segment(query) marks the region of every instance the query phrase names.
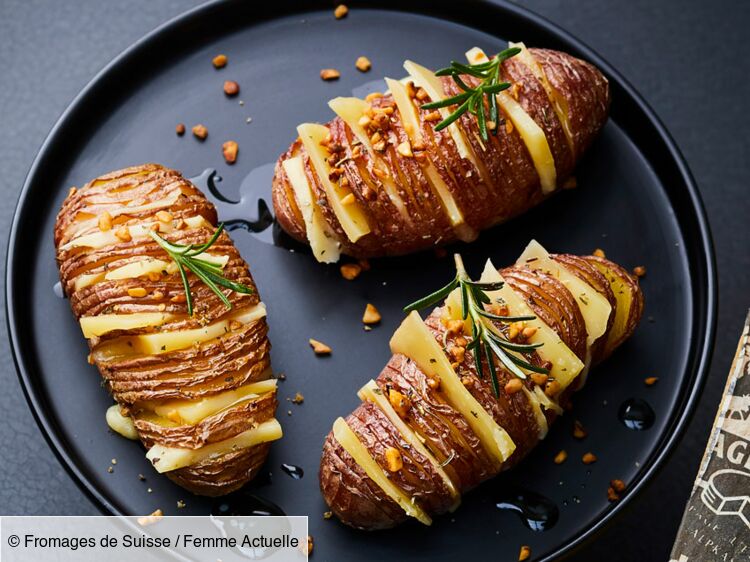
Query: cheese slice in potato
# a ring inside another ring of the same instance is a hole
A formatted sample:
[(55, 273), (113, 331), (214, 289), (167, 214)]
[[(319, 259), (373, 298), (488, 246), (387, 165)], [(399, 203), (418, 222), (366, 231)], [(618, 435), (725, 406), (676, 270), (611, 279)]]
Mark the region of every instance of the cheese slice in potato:
[(328, 154), (321, 144), (330, 132), (327, 127), (317, 124), (301, 124), (297, 129), (300, 138), (312, 165), (326, 193), (328, 201), (344, 231), (351, 242), (355, 242), (370, 232), (370, 228), (365, 213), (357, 201), (344, 205), (342, 201), (350, 192), (342, 187), (338, 182), (333, 182), (328, 178), (332, 167), (327, 163)]
[(370, 479), (389, 497), (401, 507), (407, 515), (416, 519), (426, 525), (431, 525), (432, 521), (429, 515), (417, 505), (415, 501), (411, 498), (390, 480), (383, 469), (378, 465), (369, 452), (343, 418), (339, 417), (333, 424), (333, 435), (336, 440), (344, 449), (365, 472)]
[(140, 312), (129, 314), (103, 314), (96, 316), (85, 316), (80, 318), (80, 325), (84, 336), (88, 339), (102, 335), (117, 330), (126, 330), (137, 329), (147, 327), (158, 327), (176, 318), (175, 314), (160, 312)]
[(138, 440), (139, 437), (133, 421), (131, 417), (122, 415), (119, 404), (114, 404), (107, 409), (106, 414), (106, 421), (111, 430), (128, 439), (133, 440)]
[(323, 263), (336, 263), (340, 256), (340, 244), (333, 233), (329, 229), (321, 210), (316, 202), (304, 170), (303, 160), (300, 155), (283, 161), (282, 165), (294, 192), (297, 204), (303, 218), (307, 237), (316, 260)]
[[(526, 146), (535, 168), (539, 176), (543, 193), (550, 193), (556, 189), (556, 170), (553, 156), (544, 132), (538, 124), (525, 112), (520, 104), (506, 91), (501, 91), (496, 96), (498, 105), (510, 120), (518, 131)], [(482, 50), (476, 47), (466, 52), (466, 57), (471, 64), (481, 63), (489, 60)]]
[(262, 423), (255, 427), (226, 440), (204, 446), (197, 449), (188, 449), (172, 447), (156, 444), (148, 450), (146, 457), (160, 474), (197, 464), (207, 459), (217, 457), (268, 442), (280, 439), (283, 433), (279, 423), (275, 418)]
[(498, 464), (502, 464), (515, 451), (515, 444), (507, 433), (481, 405), (461, 382), (444, 352), (417, 312), (413, 310), (396, 331), (390, 341), (390, 346), (393, 353), (400, 353), (413, 360), (426, 375), (439, 378), (441, 391), (449, 403), (462, 414), (489, 454)]

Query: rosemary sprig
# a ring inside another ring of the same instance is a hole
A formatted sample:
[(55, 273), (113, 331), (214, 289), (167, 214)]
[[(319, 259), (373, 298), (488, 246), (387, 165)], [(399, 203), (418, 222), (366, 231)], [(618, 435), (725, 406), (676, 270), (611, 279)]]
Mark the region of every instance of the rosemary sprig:
[[(519, 53), (522, 49), (516, 47), (505, 49), (486, 62), (468, 65), (456, 61), (452, 61), (450, 66), (434, 72), (436, 76), (451, 76), (463, 93), (444, 99), (428, 103), (421, 106), (422, 110), (433, 110), (458, 105), (456, 109), (446, 118), (435, 126), (435, 130), (439, 131), (447, 127), (467, 112), (476, 116), (482, 139), (488, 141), (488, 128), (497, 135), (498, 111), (496, 94), (510, 87), (509, 82), (500, 82), (500, 67), (503, 62)], [(467, 75), (481, 79), (480, 83), (475, 87), (469, 86), (460, 76)], [(484, 103), (485, 96), (487, 100), (487, 108)], [(488, 127), (488, 122), (494, 124)]]
[(224, 287), (238, 293), (249, 294), (253, 292), (252, 288), (230, 280), (223, 276), (222, 267), (214, 263), (198, 257), (209, 249), (218, 239), (224, 228), (223, 222), (217, 228), (207, 243), (199, 245), (192, 244), (186, 245), (171, 243), (164, 239), (155, 232), (151, 230), (150, 235), (175, 263), (180, 274), (185, 291), (188, 314), (193, 316), (193, 302), (186, 270), (191, 271), (198, 279), (206, 285), (218, 296), (228, 309), (232, 308), (231, 303), (219, 287)]
[(472, 353), (479, 378), (484, 378), (483, 356), (486, 360), (494, 393), (499, 397), (499, 387), (496, 370), (495, 357), (512, 374), (522, 379), (527, 377), (522, 369), (549, 375), (549, 370), (532, 364), (523, 358), (521, 354), (528, 354), (541, 347), (542, 343), (530, 344), (508, 341), (496, 323), (506, 324), (522, 321), (534, 320), (536, 316), (505, 316), (492, 313), (485, 309), (485, 305), (492, 302), (487, 293), (503, 288), (503, 282), (491, 283), (484, 283), (472, 281), (465, 270), (461, 256), (456, 253), (455, 258), (457, 272), (455, 278), (444, 287), (404, 308), (405, 313), (437, 305), (456, 289), (460, 289), (463, 320), (469, 319), (471, 327), (471, 340), (466, 346)]

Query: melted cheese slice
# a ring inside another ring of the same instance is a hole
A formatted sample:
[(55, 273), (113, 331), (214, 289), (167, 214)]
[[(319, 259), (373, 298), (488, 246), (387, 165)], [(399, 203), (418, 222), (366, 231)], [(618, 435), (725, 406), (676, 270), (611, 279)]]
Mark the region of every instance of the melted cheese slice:
[(196, 449), (189, 449), (170, 447), (156, 444), (147, 452), (146, 457), (158, 472), (162, 473), (197, 464), (209, 458), (215, 458), (226, 454), (255, 446), (260, 444), (280, 439), (283, 434), (280, 424), (275, 418), (262, 423), (255, 427), (226, 440), (215, 443)]
[(312, 190), (304, 170), (303, 160), (300, 155), (283, 161), (282, 165), (294, 192), (297, 204), (304, 220), (306, 233), (312, 251), (317, 261), (324, 263), (336, 263), (340, 256), (340, 244), (329, 228), (322, 213), (313, 196)]
[(542, 85), (561, 125), (572, 154), (575, 154), (575, 144), (568, 114), (568, 104), (564, 97), (557, 92), (552, 86), (538, 61), (533, 56), (523, 43), (516, 43), (510, 42), (508, 47), (514, 47), (522, 49), (515, 57), (528, 68)]
[(515, 444), (507, 433), (481, 405), (461, 382), (445, 354), (417, 312), (413, 310), (396, 331), (390, 341), (390, 346), (393, 353), (400, 353), (413, 360), (422, 371), (429, 376), (440, 379), (440, 387), (447, 400), (465, 419), (490, 455), (498, 464), (502, 464), (515, 450)]
[(442, 479), (449, 490), (455, 502), (451, 510), (457, 508), (460, 503), (460, 495), (454, 484), (438, 461), (427, 448), (420, 437), (397, 413), (388, 399), (374, 381), (370, 380), (367, 384), (360, 389), (358, 393), (359, 398), (363, 401), (368, 401), (376, 405), (386, 416), (397, 429), (406, 442), (427, 459)]
[(84, 337), (88, 339), (102, 335), (117, 330), (128, 330), (149, 327), (158, 327), (176, 318), (175, 314), (159, 312), (142, 312), (130, 314), (104, 314), (96, 316), (81, 317), (80, 324)]
[[(562, 391), (575, 379), (584, 367), (584, 363), (568, 348), (553, 329), (537, 317), (533, 320), (527, 321), (526, 325), (537, 329), (535, 334), (528, 339), (529, 343), (543, 343), (537, 352), (543, 360), (551, 362), (552, 366), (550, 374), (560, 385)], [(506, 282), (501, 289), (486, 293), (492, 300), (501, 299), (507, 305), (512, 316), (536, 316), (524, 299), (511, 288)], [(503, 282), (502, 277), (489, 259), (481, 276), (480, 282)]]
[[(524, 386), (522, 389), (528, 400), (538, 427), (538, 436), (540, 440), (545, 438), (548, 432), (548, 423), (545, 415), (542, 410), (542, 406), (539, 399), (535, 393), (530, 391)], [(536, 386), (535, 389), (540, 387)]]
[(594, 343), (605, 333), (612, 308), (607, 299), (590, 285), (572, 273), (561, 264), (551, 259), (548, 252), (536, 241), (532, 240), (518, 259), (516, 265), (542, 271), (558, 279), (568, 289), (578, 305), (585, 323), (587, 334), (587, 358), (586, 365), (590, 364), (590, 351)]
[(312, 165), (326, 193), (328, 201), (344, 231), (351, 242), (355, 242), (370, 232), (370, 228), (365, 214), (357, 201), (344, 205), (341, 200), (351, 192), (346, 190), (337, 182), (333, 182), (328, 178), (332, 168), (327, 162), (328, 154), (321, 144), (329, 133), (328, 128), (322, 125), (314, 124), (302, 124), (297, 129), (300, 138)]
[(401, 507), (407, 515), (416, 519), (426, 525), (431, 525), (432, 521), (429, 515), (417, 505), (415, 499), (411, 498), (390, 480), (385, 472), (375, 461), (367, 449), (360, 441), (344, 419), (339, 417), (333, 424), (333, 435), (336, 440), (364, 471), (371, 480), (389, 497)]
[(106, 414), (106, 421), (111, 430), (124, 437), (131, 440), (139, 440), (138, 434), (133, 421), (131, 417), (121, 415), (119, 404), (114, 404), (107, 409)]
[[(516, 128), (525, 144), (539, 177), (543, 193), (550, 193), (556, 189), (556, 168), (550, 147), (543, 130), (523, 109), (519, 103), (506, 91), (501, 91), (496, 96), (498, 104)], [(484, 62), (489, 60), (482, 50), (475, 47), (466, 53), (467, 60), (472, 64)]]

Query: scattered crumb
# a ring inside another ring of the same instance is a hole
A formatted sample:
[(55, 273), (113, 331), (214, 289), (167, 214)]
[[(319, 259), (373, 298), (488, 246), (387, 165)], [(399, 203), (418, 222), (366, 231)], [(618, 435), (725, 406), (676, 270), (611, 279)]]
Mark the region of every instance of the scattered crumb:
[(107, 472), (111, 474), (112, 473), (114, 472), (114, 468), (111, 466), (110, 465), (107, 469)]
[(112, 465), (116, 465), (117, 463), (117, 459), (112, 457), (111, 462)]
[(363, 327), (364, 331), (368, 332), (372, 331), (372, 327), (368, 325), (364, 325)]
[(333, 514), (332, 511), (327, 511), (323, 513), (323, 518), (327, 520), (331, 518)]
[(286, 375), (283, 373), (279, 373), (276, 377), (277, 379), (282, 381), (286, 380)]
[(313, 542), (313, 538), (312, 535), (308, 535), (307, 540), (307, 555), (308, 557), (312, 554), (314, 546)]
[(336, 7), (334, 11), (334, 15), (336, 19), (341, 19), (347, 16), (348, 12), (349, 11), (347, 6), (343, 4), (341, 4)]
[(219, 54), (212, 59), (212, 63), (215, 68), (218, 69), (223, 68), (227, 65), (228, 61), (228, 57), (227, 56), (223, 54)]
[(247, 117), (246, 119), (246, 123), (249, 124), (252, 122), (252, 117)]
[(365, 311), (362, 318), (362, 322), (366, 325), (371, 325), (378, 324), (382, 320), (382, 316), (374, 305), (368, 303), (366, 306)]
[(181, 500), (181, 499), (177, 501), (177, 505), (176, 503), (178, 509), (182, 509), (186, 507), (185, 501)]
[(147, 493), (151, 493), (153, 492), (152, 488), (148, 487), (150, 488), (147, 488)]
[(239, 84), (235, 81), (228, 80), (224, 82), (223, 88), (224, 94), (231, 97), (235, 96), (240, 92), (240, 88)]
[(613, 502), (617, 502), (620, 498), (619, 494), (616, 492), (612, 486), (609, 486), (607, 490), (607, 497), (608, 501)]
[(573, 434), (574, 438), (579, 439), (583, 439), (587, 436), (587, 432), (580, 421), (576, 420), (574, 422)]
[(142, 473), (141, 475), (139, 472), (138, 477), (140, 481), (145, 481), (146, 479), (146, 478)]
[(150, 525), (157, 522), (162, 519), (164, 515), (162, 509), (157, 509), (148, 516), (140, 517), (137, 520), (138, 524), (142, 526)]
[(242, 100), (238, 100), (238, 104), (241, 106), (244, 106), (245, 104), (246, 103)]
[(658, 377), (652, 376), (653, 377), (648, 377), (644, 379), (644, 383), (648, 386), (653, 386), (658, 381)]
[(626, 485), (624, 481), (620, 479), (614, 479), (610, 481), (610, 486), (617, 492), (623, 492), (625, 489)]
[(175, 131), (178, 136), (183, 136), (186, 130), (184, 123), (178, 123), (175, 128)]
[(290, 410), (288, 410), (287, 413), (288, 416), (292, 416), (292, 411)]
[(320, 76), (324, 81), (328, 81), (337, 80), (341, 75), (339, 71), (335, 69), (330, 68), (320, 70)]
[(601, 248), (598, 248), (593, 251), (593, 255), (597, 257), (604, 258), (606, 258), (606, 254), (605, 253)]
[(304, 396), (299, 392), (297, 392), (291, 402), (298, 405), (302, 404), (304, 401)]
[(205, 140), (208, 135), (208, 128), (201, 124), (198, 124), (192, 127), (192, 132), (194, 136), (200, 140)]
[(340, 271), (343, 278), (347, 280), (351, 281), (357, 278), (361, 274), (362, 270), (361, 265), (352, 263), (340, 265)]
[(577, 179), (573, 176), (571, 176), (563, 183), (562, 188), (565, 189), (573, 189), (577, 187)]
[(564, 463), (567, 459), (568, 455), (566, 451), (565, 450), (561, 450), (555, 455), (554, 460), (555, 464), (560, 464)]
[(223, 143), (222, 148), (223, 155), (227, 163), (231, 165), (236, 162), (239, 148), (237, 141), (230, 140)]
[(325, 355), (329, 355), (332, 353), (332, 349), (324, 343), (317, 340), (311, 338), (309, 340), (309, 344), (312, 348), (315, 354), (321, 356)]
[(646, 267), (644, 266), (636, 266), (633, 270), (634, 275), (635, 275), (640, 278), (645, 276), (646, 274)]
[(529, 546), (523, 545), (520, 549), (519, 557), (518, 558), (519, 562), (524, 561), (530, 558), (531, 554), (531, 549)]
[(582, 457), (582, 461), (583, 463), (588, 465), (589, 464), (595, 463), (597, 460), (597, 456), (590, 452), (586, 452)]
[(358, 70), (362, 72), (367, 72), (371, 69), (372, 65), (371, 61), (365, 56), (361, 56), (356, 59), (355, 65)]

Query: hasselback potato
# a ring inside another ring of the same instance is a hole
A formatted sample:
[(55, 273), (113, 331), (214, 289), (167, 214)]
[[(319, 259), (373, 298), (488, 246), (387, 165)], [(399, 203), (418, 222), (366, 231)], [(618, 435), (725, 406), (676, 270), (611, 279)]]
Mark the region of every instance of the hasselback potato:
[[(293, 237), (310, 245), (318, 261), (335, 262), (341, 253), (359, 257), (405, 254), (458, 240), (472, 241), (480, 231), (528, 210), (567, 183), (576, 163), (606, 121), (610, 100), (607, 80), (593, 65), (561, 52), (544, 49), (527, 49), (519, 43), (520, 52), (500, 65), (500, 78), (511, 86), (497, 95), (498, 119), (489, 125), (493, 133), (483, 140), (477, 117), (468, 111), (447, 128), (438, 131), (435, 126), (449, 115), (453, 107), (425, 110), (423, 106), (462, 93), (456, 81), (448, 76), (437, 77), (433, 72), (409, 60), (404, 65), (410, 76), (400, 81), (386, 79), (389, 90), (386, 94), (372, 94), (365, 99), (337, 98), (328, 103), (337, 116), (326, 125), (300, 124), (297, 138), (278, 161), (273, 182), (273, 201), (279, 223)], [(471, 63), (487, 60), (477, 48), (466, 53)], [(466, 75), (461, 78), (471, 86), (477, 86), (478, 78)]]
[[(489, 261), (480, 281), (486, 288), (484, 300), (468, 301), (469, 316), (465, 319), (463, 289), (472, 294), (471, 285), (444, 288), (448, 298), (423, 321), (416, 310), (410, 313), (391, 339), (392, 357), (377, 379), (366, 384), (358, 393), (363, 402), (349, 417), (337, 419), (324, 444), (320, 469), (320, 486), (326, 502), (341, 521), (353, 527), (371, 530), (391, 527), (412, 517), (428, 525), (433, 516), (455, 509), (463, 493), (516, 464), (546, 435), (550, 423), (563, 411), (572, 392), (581, 387), (589, 366), (603, 360), (634, 331), (642, 313), (643, 297), (635, 277), (609, 260), (594, 256), (551, 255), (533, 241), (515, 264), (498, 272)], [(506, 360), (491, 347), (502, 341)], [(526, 351), (510, 352), (514, 346)], [(477, 326), (493, 334), (476, 331)]]
[[(247, 266), (227, 234), (218, 230), (216, 211), (202, 193), (177, 172), (152, 163), (113, 172), (95, 179), (80, 189), (72, 188), (57, 218), (54, 235), (62, 287), (90, 345), (89, 361), (96, 365), (116, 403), (107, 413), (107, 422), (115, 431), (142, 442), (154, 467), (182, 486), (198, 494), (213, 496), (229, 493), (253, 478), (266, 458), (270, 442), (281, 437), (281, 429), (274, 416), (277, 403), (276, 382), (271, 373), (265, 311)], [(173, 249), (192, 247), (193, 261), (182, 267), (160, 242)], [(207, 282), (197, 276), (207, 271), (211, 274)]]

